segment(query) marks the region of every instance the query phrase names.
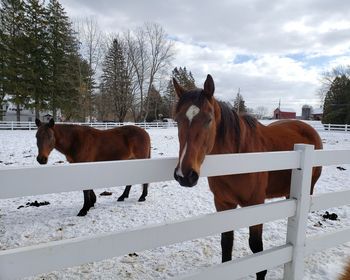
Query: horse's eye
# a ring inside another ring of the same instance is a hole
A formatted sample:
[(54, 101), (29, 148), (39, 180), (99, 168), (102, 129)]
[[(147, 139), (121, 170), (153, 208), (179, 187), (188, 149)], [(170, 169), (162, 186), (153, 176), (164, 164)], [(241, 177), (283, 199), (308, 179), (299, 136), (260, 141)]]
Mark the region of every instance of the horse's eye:
[(210, 125), (212, 121), (212, 117), (210, 117), (206, 119), (205, 126), (208, 127), (210, 126), (208, 125)]

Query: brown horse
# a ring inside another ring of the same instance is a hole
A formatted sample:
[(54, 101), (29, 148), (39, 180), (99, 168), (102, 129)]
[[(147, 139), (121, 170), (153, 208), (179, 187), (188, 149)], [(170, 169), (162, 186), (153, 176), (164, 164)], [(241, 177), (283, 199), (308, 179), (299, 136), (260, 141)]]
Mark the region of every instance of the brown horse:
[(349, 261), (344, 269), (344, 272), (342, 273), (340, 278), (338, 279), (341, 280), (350, 280), (350, 261)]
[[(143, 159), (150, 158), (150, 138), (147, 132), (141, 128), (131, 125), (105, 130), (100, 130), (85, 126), (62, 124), (55, 124), (53, 118), (47, 123), (43, 123), (36, 118), (36, 124), (38, 128), (36, 135), (37, 140), (38, 152), (37, 161), (41, 164), (46, 164), (50, 153), (54, 148), (66, 156), (68, 162), (73, 163), (135, 159)], [(96, 201), (96, 196), (93, 190), (84, 190), (84, 203), (83, 207), (78, 214), (78, 216), (85, 216), (90, 208), (93, 207)], [(131, 185), (127, 185), (123, 193), (117, 200), (122, 201), (129, 196)], [(148, 183), (143, 184), (143, 191), (139, 201), (145, 201), (148, 191)]]
[[(207, 154), (242, 153), (292, 150), (295, 143), (314, 144), (317, 150), (322, 148), (322, 142), (317, 132), (310, 126), (300, 121), (291, 120), (279, 121), (265, 126), (249, 115), (238, 115), (231, 106), (214, 98), (214, 81), (209, 74), (204, 84), (204, 89), (198, 89), (187, 91), (180, 86), (174, 78), (173, 81), (175, 90), (179, 98), (176, 109), (176, 120), (178, 124), (178, 134), (180, 147), (179, 152), (179, 161), (173, 175), (181, 186), (192, 187), (196, 185), (199, 177), (201, 164)], [(214, 201), (217, 212), (236, 208), (238, 204), (243, 207), (263, 203), (266, 198), (288, 196), (290, 191), (291, 170), (283, 171), (265, 172), (212, 177), (208, 178), (209, 186), (214, 195)], [(249, 245), (254, 254), (263, 250), (262, 235), (262, 224), (249, 227)], [(221, 233), (222, 262), (232, 260), (233, 231)], [(321, 173), (321, 168), (317, 167), (313, 169), (311, 192)], [(257, 272), (257, 279), (265, 279), (266, 271)]]

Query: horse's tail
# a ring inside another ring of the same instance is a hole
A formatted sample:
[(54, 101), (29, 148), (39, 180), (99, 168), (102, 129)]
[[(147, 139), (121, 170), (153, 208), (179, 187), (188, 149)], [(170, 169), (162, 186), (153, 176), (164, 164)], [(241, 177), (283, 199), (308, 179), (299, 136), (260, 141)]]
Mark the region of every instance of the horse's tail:
[(340, 280), (350, 280), (350, 259), (343, 273), (339, 279)]

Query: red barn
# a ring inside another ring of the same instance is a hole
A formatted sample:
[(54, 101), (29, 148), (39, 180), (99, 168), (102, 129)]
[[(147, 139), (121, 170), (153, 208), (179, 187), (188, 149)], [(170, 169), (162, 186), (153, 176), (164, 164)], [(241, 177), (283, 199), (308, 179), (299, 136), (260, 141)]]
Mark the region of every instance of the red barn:
[(276, 108), (274, 111), (274, 118), (277, 119), (296, 119), (296, 113), (293, 109), (281, 108)]

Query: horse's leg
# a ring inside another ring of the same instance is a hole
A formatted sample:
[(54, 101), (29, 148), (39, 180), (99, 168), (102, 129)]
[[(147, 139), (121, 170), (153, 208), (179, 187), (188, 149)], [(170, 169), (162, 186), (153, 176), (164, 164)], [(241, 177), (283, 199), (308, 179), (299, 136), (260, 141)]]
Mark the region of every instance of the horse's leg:
[[(263, 225), (261, 224), (257, 225), (251, 226), (249, 228), (249, 246), (253, 253), (255, 253), (263, 251), (263, 247), (262, 234)], [(256, 272), (257, 278), (257, 280), (264, 280), (267, 273), (267, 270), (265, 270), (257, 273)]]
[(148, 182), (147, 184), (143, 184), (143, 189), (142, 194), (139, 199), (138, 201), (141, 202), (145, 201), (147, 199), (145, 199), (148, 193)]
[(232, 253), (234, 236), (234, 232), (233, 231), (229, 231), (227, 232), (221, 233), (221, 239), (222, 257), (222, 262), (226, 262), (232, 260)]
[(94, 205), (96, 202), (96, 196), (93, 190), (89, 190), (90, 201), (91, 207), (94, 207)]
[(125, 188), (125, 189), (122, 195), (119, 197), (117, 201), (124, 201), (124, 199), (129, 197), (129, 193), (131, 188), (131, 185), (127, 185)]
[[(96, 200), (96, 197), (93, 191), (94, 190), (85, 190), (83, 191), (84, 195), (84, 201), (83, 208), (79, 211), (78, 216), (85, 216), (90, 208), (93, 206)], [(91, 191), (95, 197), (95, 201), (92, 203), (91, 199), (94, 198), (91, 195)]]
[[(221, 238), (222, 258), (222, 262), (224, 262), (232, 260), (232, 253), (234, 236), (234, 232), (233, 231), (229, 231), (227, 232), (221, 233)], [(235, 208), (238, 206), (235, 204), (229, 204), (218, 201), (218, 199), (214, 197), (214, 201), (217, 212)]]

